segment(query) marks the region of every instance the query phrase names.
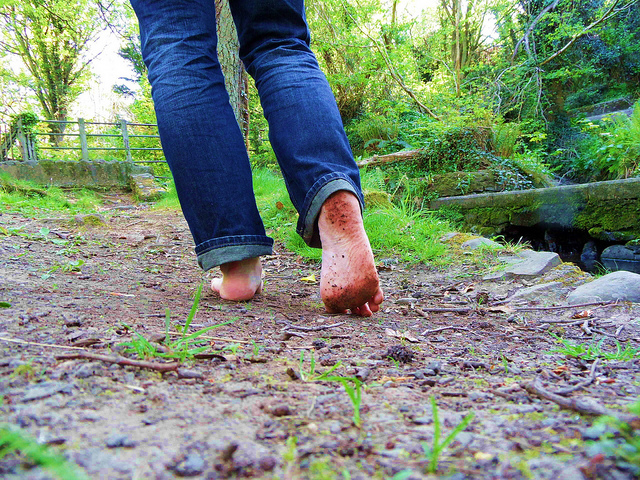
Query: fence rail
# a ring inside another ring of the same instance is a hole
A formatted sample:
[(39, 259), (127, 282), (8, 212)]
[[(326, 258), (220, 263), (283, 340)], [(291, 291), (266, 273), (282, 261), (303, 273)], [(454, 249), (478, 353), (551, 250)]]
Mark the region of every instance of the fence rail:
[[(14, 148), (16, 142), (21, 158), (26, 161), (37, 161), (44, 151), (60, 152), (69, 151), (80, 151), (80, 159), (87, 161), (92, 159), (92, 152), (107, 152), (122, 153), (114, 158), (135, 163), (165, 163), (157, 131), (157, 124), (135, 123), (121, 119), (117, 122), (90, 122), (78, 117), (77, 121), (39, 120), (35, 128), (26, 129), (20, 121), (3, 132), (0, 144), (0, 160), (15, 159)], [(154, 156), (142, 159), (137, 152), (159, 152)], [(150, 130), (155, 133), (137, 133), (141, 130)]]

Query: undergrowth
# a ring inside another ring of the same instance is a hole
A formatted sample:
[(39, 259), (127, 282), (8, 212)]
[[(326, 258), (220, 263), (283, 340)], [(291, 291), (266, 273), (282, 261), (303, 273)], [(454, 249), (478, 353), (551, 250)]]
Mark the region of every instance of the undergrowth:
[(0, 459), (10, 454), (21, 455), (26, 457), (25, 462), (41, 466), (53, 474), (57, 478), (61, 480), (77, 480), (89, 478), (76, 465), (69, 462), (64, 457), (48, 446), (38, 443), (35, 439), (16, 427), (5, 425), (0, 425)]
[(89, 213), (96, 212), (102, 204), (102, 200), (96, 192), (88, 189), (81, 189), (65, 190), (58, 187), (44, 187), (28, 181), (16, 180), (4, 172), (0, 172), (0, 203), (5, 210), (15, 212), (25, 216), (36, 217), (46, 216), (53, 212), (60, 212), (68, 214)]

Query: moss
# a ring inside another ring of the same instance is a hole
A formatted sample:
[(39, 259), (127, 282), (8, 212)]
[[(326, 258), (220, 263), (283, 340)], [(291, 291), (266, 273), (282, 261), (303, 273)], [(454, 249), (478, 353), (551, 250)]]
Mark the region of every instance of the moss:
[(576, 228), (589, 229), (596, 227), (600, 227), (605, 230), (612, 231), (621, 231), (637, 229), (640, 224), (640, 203), (635, 199), (626, 201), (619, 199), (608, 201), (601, 201), (596, 204), (592, 203), (587, 203), (586, 207), (579, 213), (575, 216), (574, 225)]

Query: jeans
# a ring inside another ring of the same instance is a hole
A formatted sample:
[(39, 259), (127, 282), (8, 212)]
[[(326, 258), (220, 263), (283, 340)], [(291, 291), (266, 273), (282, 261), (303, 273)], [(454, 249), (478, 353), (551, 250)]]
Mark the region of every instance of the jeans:
[[(272, 253), (273, 240), (267, 236), (255, 203), (250, 164), (243, 137), (230, 104), (216, 52), (217, 39), (214, 0), (131, 0), (140, 25), (143, 58), (147, 66), (163, 149), (174, 178), (180, 203), (194, 240), (199, 265), (205, 270), (221, 264)], [(254, 78), (269, 127), (269, 137), (283, 175), (292, 202), (299, 214), (297, 231), (310, 246), (321, 247), (316, 221), (322, 204), (334, 191), (345, 190), (353, 192), (364, 206), (359, 175), (332, 92), (309, 46), (310, 36), (305, 16), (303, 0), (230, 0), (231, 11), (238, 32), (240, 55), (248, 73)]]

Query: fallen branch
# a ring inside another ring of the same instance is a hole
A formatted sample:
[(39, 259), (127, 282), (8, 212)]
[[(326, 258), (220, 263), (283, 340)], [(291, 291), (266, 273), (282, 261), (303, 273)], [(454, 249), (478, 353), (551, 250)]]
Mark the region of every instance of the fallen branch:
[(334, 324), (321, 326), (309, 327), (298, 326), (294, 325), (288, 324), (286, 328), (288, 329), (292, 329), (304, 331), (308, 332), (325, 330), (338, 327), (345, 324), (347, 322), (340, 322)]
[(144, 368), (162, 372), (176, 371), (180, 365), (180, 362), (166, 363), (158, 363), (134, 360), (119, 356), (110, 356), (90, 353), (88, 352), (80, 352), (76, 353), (60, 355), (55, 357), (57, 360), (86, 359), (102, 361), (106, 363), (116, 364), (124, 366), (132, 366), (140, 368)]
[(468, 328), (455, 326), (445, 326), (447, 327), (442, 327), (430, 330), (428, 329), (421, 333), (421, 336), (425, 336), (431, 334), (447, 330), (455, 330), (470, 331)]
[(566, 395), (573, 392), (581, 389), (591, 384), (595, 380), (596, 374), (596, 370), (600, 362), (600, 359), (596, 359), (593, 363), (591, 367), (589, 377), (585, 380), (573, 386), (562, 389), (556, 390), (553, 393), (557, 395)]
[(367, 166), (376, 166), (385, 164), (411, 160), (421, 157), (424, 153), (425, 150), (419, 149), (417, 150), (404, 151), (383, 155), (373, 155), (372, 157), (359, 161), (357, 164), (359, 168)]
[(547, 390), (542, 386), (540, 378), (536, 377), (533, 381), (524, 386), (528, 392), (544, 399), (554, 402), (563, 408), (579, 412), (579, 413), (591, 415), (605, 415), (613, 417), (622, 422), (629, 424), (635, 429), (640, 428), (640, 417), (630, 414), (609, 409), (598, 403), (594, 399), (588, 398), (565, 398)]
[(606, 306), (620, 304), (613, 300), (612, 302), (597, 302), (587, 303), (572, 305), (564, 305), (544, 307), (514, 307), (514, 310), (518, 311), (533, 310), (531, 311), (537, 310), (541, 311), (550, 310), (564, 309), (577, 308), (588, 306)]

